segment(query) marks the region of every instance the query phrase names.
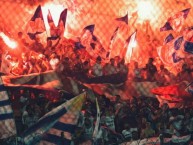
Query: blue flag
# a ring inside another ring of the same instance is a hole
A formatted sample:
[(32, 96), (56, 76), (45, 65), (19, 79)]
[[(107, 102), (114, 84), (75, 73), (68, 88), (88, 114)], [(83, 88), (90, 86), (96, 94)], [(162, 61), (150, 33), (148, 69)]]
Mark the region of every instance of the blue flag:
[(179, 50), (183, 41), (183, 36), (182, 36), (178, 38), (177, 39), (174, 43), (174, 48), (175, 50)]
[(116, 18), (117, 21), (121, 21), (126, 23), (127, 25), (128, 23), (128, 12), (125, 16), (118, 18)]
[(93, 24), (91, 25), (89, 25), (84, 28), (83, 31), (89, 30), (92, 35), (93, 35), (95, 27), (95, 25)]
[(165, 43), (169, 43), (170, 41), (174, 39), (173, 35), (170, 33), (165, 39)]
[(36, 10), (34, 14), (28, 24), (28, 28), (27, 33), (31, 40), (32, 38), (32, 40), (35, 39), (36, 35), (42, 33), (46, 31), (43, 18), (42, 10), (40, 5), (39, 5)]

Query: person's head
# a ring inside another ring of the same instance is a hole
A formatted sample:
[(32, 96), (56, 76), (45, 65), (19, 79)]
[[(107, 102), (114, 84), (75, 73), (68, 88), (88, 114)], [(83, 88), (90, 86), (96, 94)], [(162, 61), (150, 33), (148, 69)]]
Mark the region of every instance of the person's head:
[(153, 63), (154, 59), (153, 58), (149, 58), (148, 63), (151, 64)]
[(119, 95), (115, 95), (115, 101), (118, 102), (121, 100), (121, 96)]
[(146, 128), (151, 128), (151, 126), (150, 122), (146, 122)]
[(182, 70), (186, 70), (188, 67), (188, 65), (187, 64), (183, 64), (182, 66)]
[(23, 37), (23, 33), (22, 32), (18, 32), (18, 38), (22, 38)]
[(115, 61), (112, 57), (110, 60), (111, 65), (114, 65), (115, 63)]
[(138, 68), (138, 62), (134, 62), (134, 67), (137, 68)]
[(96, 60), (97, 63), (101, 63), (102, 60), (100, 56), (98, 56)]
[(164, 65), (162, 65), (164, 64), (160, 65), (160, 70), (164, 70)]

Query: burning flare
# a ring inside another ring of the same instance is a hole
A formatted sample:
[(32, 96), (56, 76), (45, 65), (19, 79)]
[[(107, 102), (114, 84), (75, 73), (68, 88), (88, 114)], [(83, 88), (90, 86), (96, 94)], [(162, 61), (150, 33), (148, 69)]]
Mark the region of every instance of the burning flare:
[(2, 32), (0, 32), (0, 36), (8, 47), (12, 49), (15, 49), (17, 46), (18, 45), (16, 41), (11, 39), (6, 35)]

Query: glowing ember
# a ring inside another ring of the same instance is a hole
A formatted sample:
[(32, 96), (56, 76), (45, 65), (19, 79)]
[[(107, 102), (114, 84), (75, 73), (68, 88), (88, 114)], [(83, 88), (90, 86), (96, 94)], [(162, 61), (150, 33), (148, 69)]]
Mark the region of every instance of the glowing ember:
[(18, 44), (17, 43), (17, 42), (11, 39), (6, 35), (2, 32), (0, 32), (0, 36), (8, 47), (14, 49), (16, 48)]

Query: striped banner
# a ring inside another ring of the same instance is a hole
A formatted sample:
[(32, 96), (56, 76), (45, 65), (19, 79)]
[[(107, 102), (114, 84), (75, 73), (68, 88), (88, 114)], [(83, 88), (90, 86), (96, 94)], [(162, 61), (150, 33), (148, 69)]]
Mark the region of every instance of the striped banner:
[(4, 86), (2, 82), (2, 80), (0, 77), (0, 139), (11, 137), (11, 136), (16, 135), (16, 128), (14, 119), (13, 115), (13, 111), (11, 105), (11, 103), (9, 99), (8, 95)]
[(70, 100), (55, 108), (51, 111), (45, 115), (35, 124), (23, 133), (22, 137), (25, 144), (26, 145), (33, 145), (40, 141), (39, 145), (56, 145), (61, 144), (70, 145), (72, 137), (73, 132), (74, 134), (75, 129), (79, 116), (80, 111), (82, 107), (82, 105), (86, 97), (86, 93), (83, 93)]

